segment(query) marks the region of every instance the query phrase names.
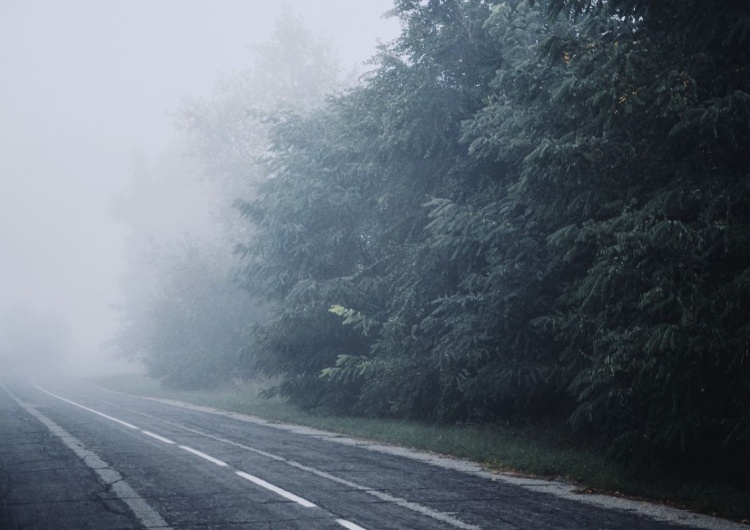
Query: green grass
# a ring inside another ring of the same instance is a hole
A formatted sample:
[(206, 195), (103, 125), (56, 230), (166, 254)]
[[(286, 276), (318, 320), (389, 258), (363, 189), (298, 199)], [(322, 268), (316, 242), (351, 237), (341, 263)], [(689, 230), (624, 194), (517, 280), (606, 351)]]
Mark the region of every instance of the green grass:
[(561, 478), (577, 484), (582, 492), (600, 492), (659, 502), (746, 522), (750, 519), (750, 492), (737, 490), (725, 484), (680, 480), (666, 476), (653, 474), (648, 477), (637, 475), (608, 460), (599, 452), (573, 445), (568, 437), (557, 427), (513, 428), (509, 427), (465, 425), (446, 426), (403, 421), (313, 414), (303, 411), (279, 398), (264, 399), (257, 396), (269, 383), (251, 382), (216, 391), (181, 391), (165, 389), (152, 379), (138, 375), (120, 375), (98, 378), (95, 382), (102, 386), (130, 394), (177, 400), (260, 417), (270, 421), (304, 425), (356, 437), (467, 459), (484, 464), (488, 469), (535, 476)]

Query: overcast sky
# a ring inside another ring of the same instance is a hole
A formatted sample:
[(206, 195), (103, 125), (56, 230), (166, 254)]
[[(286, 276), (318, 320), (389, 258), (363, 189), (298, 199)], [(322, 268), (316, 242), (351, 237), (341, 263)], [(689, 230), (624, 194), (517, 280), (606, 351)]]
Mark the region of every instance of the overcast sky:
[[(79, 349), (91, 352), (116, 329), (114, 306), (122, 296), (118, 281), (124, 270), (123, 241), (126, 229), (111, 216), (112, 197), (127, 185), (129, 159), (133, 150), (155, 158), (173, 142), (174, 128), (168, 113), (178, 108), (185, 97), (209, 96), (219, 74), (245, 69), (250, 63), (249, 45), (267, 41), (283, 1), (261, 0), (0, 0), (0, 311), (17, 303), (44, 313), (59, 313), (68, 321)], [(345, 66), (359, 64), (374, 54), (377, 39), (390, 40), (397, 34), (397, 23), (380, 17), (391, 5), (391, 0), (296, 0), (288, 2), (316, 33), (330, 36)]]

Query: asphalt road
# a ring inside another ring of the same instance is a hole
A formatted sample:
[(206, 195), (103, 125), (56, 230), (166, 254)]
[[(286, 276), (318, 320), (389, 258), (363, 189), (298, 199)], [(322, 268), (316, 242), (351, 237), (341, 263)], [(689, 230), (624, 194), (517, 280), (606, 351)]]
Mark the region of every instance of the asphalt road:
[[(527, 488), (502, 480), (493, 480), (486, 474), (462, 471), (460, 465), (436, 465), (429, 456), (375, 449), (369, 444), (301, 428), (281, 428), (240, 416), (178, 406), (113, 393), (85, 383), (5, 380), (0, 388), (0, 529), (108, 530), (146, 528), (203, 529), (448, 529), (660, 529), (695, 528), (684, 523), (668, 523), (634, 511), (630, 505), (616, 509), (588, 504), (548, 493), (542, 488)], [(740, 528), (733, 524), (703, 519), (704, 528)]]

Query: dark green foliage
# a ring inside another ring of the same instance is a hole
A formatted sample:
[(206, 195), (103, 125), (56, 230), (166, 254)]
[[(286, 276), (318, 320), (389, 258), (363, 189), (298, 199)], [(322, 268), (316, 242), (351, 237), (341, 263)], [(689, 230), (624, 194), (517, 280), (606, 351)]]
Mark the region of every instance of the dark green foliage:
[[(285, 311), (300, 307), (307, 324), (321, 331), (333, 316), (327, 310), (334, 304), (359, 311), (382, 324), (375, 333), (364, 336), (355, 329), (340, 328), (361, 340), (308, 341), (287, 375), (310, 377), (329, 367), (320, 383), (333, 387), (342, 380), (361, 389), (348, 406), (365, 413), (425, 417), (452, 416), (457, 403), (455, 381), (462, 368), (441, 375), (430, 350), (434, 338), (420, 330), (420, 323), (432, 313), (431, 302), (456, 288), (462, 264), (445, 257), (437, 261), (423, 230), (430, 221), (424, 203), (436, 195), (460, 198), (468, 194), (466, 177), (485, 179), (475, 162), (465, 157), (465, 147), (457, 143), (461, 122), (477, 111), (500, 59), (491, 40), (482, 37), (482, 24), (489, 11), (488, 3), (475, 1), (420, 5), (405, 3), (395, 9), (406, 27), (402, 39), (382, 48), (376, 59), (379, 65), (363, 85), (329, 104), (328, 109), (304, 118), (285, 117), (274, 129), (273, 179), (263, 186), (259, 200), (240, 205), (243, 212), (260, 230), (246, 249), (249, 282), (260, 281), (267, 294), (281, 300)], [(353, 377), (337, 375), (347, 367), (336, 359), (357, 359), (369, 367)], [(307, 285), (321, 286), (321, 297), (298, 302), (297, 291), (307, 292)], [(286, 354), (271, 358), (273, 366), (285, 366)], [(281, 318), (270, 338), (281, 332), (286, 321)], [(294, 383), (281, 387), (290, 396)]]
[(367, 242), (357, 230), (361, 196), (345, 169), (352, 164), (345, 148), (346, 139), (336, 128), (335, 116), (319, 111), (306, 117), (287, 115), (280, 118), (272, 133), (275, 151), (283, 154), (268, 162), (274, 176), (260, 187), (257, 199), (238, 204), (241, 213), (253, 223), (257, 232), (250, 241), (239, 249), (245, 257), (247, 286), (280, 304), (276, 317), (262, 332), (260, 341), (266, 354), (256, 360), (257, 367), (274, 375), (283, 374), (287, 378), (278, 391), (307, 407), (347, 404), (344, 397), (333, 397), (339, 390), (319, 377), (321, 370), (334, 363), (338, 354), (366, 351), (365, 339), (356, 331), (343, 328), (328, 310), (333, 304), (360, 296), (351, 276), (363, 262)]
[(278, 317), (263, 331), (267, 354), (258, 365), (284, 379), (278, 391), (307, 407), (379, 415), (449, 421), (568, 419), (577, 432), (588, 434), (625, 460), (680, 465), (699, 455), (723, 477), (727, 461), (747, 465), (750, 436), (750, 174), (750, 68), (745, 51), (750, 37), (750, 9), (746, 2), (551, 1), (547, 2), (397, 1), (391, 14), (402, 20), (402, 37), (381, 49), (364, 83), (304, 117), (278, 113), (272, 130), (271, 175), (256, 198), (239, 206), (257, 230), (245, 247), (245, 281), (279, 303)]
[(554, 415), (560, 412), (564, 387), (557, 349), (543, 329), (535, 321), (551, 304), (557, 291), (549, 266), (550, 256), (543, 239), (529, 224), (524, 211), (514, 211), (511, 203), (500, 193), (498, 199), (481, 207), (461, 206), (445, 200), (431, 202), (433, 222), (428, 226), (428, 242), (433, 249), (450, 253), (451, 259), (464, 265), (455, 291), (434, 301), (432, 313), (422, 323), (422, 328), (436, 336), (432, 357), (445, 374), (455, 378), (468, 415), (480, 417), (488, 413), (508, 419)]
[(736, 24), (749, 26), (747, 4), (620, 2), (595, 3), (555, 2), (552, 10), (574, 13), (573, 24), (557, 29), (539, 44), (538, 55), (521, 59), (514, 70), (500, 73), (494, 83), (499, 95), (465, 128), (475, 154), (519, 160), (519, 179), (512, 189), (512, 201), (528, 209), (548, 238), (551, 264), (565, 289), (539, 322), (556, 331), (556, 340), (576, 374), (571, 388), (580, 403), (570, 419), (575, 426), (587, 425), (611, 441), (614, 452), (624, 457), (681, 459), (680, 454), (729, 454), (747, 459), (748, 345), (748, 257), (748, 142), (750, 70), (739, 46), (748, 38)]
[[(621, 147), (596, 164), (613, 199), (624, 202), (620, 210), (600, 219), (580, 217), (575, 222), (595, 221), (589, 228), (596, 253), (588, 273), (571, 290), (569, 321), (562, 337), (580, 344), (578, 332), (570, 333), (573, 323), (588, 327), (588, 363), (574, 383), (581, 404), (571, 421), (603, 423), (618, 452), (638, 453), (641, 443), (650, 445), (635, 457), (661, 452), (680, 459), (679, 454), (731, 455), (732, 465), (747, 464), (747, 405), (750, 395), (750, 371), (745, 360), (750, 344), (748, 278), (750, 271), (748, 149), (750, 142), (750, 70), (734, 35), (738, 18), (750, 27), (747, 10), (743, 12), (730, 2), (720, 7), (701, 3), (672, 4), (669, 10), (651, 7), (635, 27), (619, 28), (617, 51), (604, 44), (592, 54), (594, 63), (617, 65), (609, 113), (613, 118), (601, 128), (600, 139), (633, 147), (637, 155), (629, 161), (625, 180), (618, 171), (608, 171)], [(605, 68), (589, 71), (584, 66), (579, 76), (603, 85)], [(645, 9), (643, 3), (629, 3), (632, 9)]]

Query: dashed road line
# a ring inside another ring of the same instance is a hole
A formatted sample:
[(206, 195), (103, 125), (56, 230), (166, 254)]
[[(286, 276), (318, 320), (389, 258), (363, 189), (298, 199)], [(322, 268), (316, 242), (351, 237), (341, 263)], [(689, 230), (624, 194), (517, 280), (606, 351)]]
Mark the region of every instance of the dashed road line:
[(227, 467), (227, 463), (211, 456), (207, 454), (184, 445), (178, 446), (182, 449), (202, 458), (219, 466), (223, 467)]
[[(306, 508), (318, 507), (315, 504), (307, 500), (270, 483), (258, 477), (242, 471), (234, 471), (237, 475), (259, 486), (275, 493)], [(39, 390), (55, 398), (110, 420), (139, 431), (144, 434), (168, 444), (175, 444), (175, 442), (169, 439), (152, 432), (137, 427), (131, 424), (80, 404), (48, 391), (37, 385), (32, 383)], [(185, 445), (179, 445), (179, 448), (217, 465), (223, 467), (230, 467), (227, 463), (200, 451)], [(350, 522), (343, 519), (337, 519), (336, 522), (352, 530), (366, 530)], [(115, 474), (121, 480), (120, 474), (113, 470), (109, 472)], [(138, 498), (135, 501), (137, 505), (139, 497), (133, 490), (133, 495)], [(56, 428), (65, 433), (59, 426), (53, 424)], [(20, 401), (16, 400), (20, 405), (25, 407)], [(37, 415), (36, 410), (31, 413)], [(146, 526), (151, 529), (154, 526)], [(106, 463), (104, 467), (109, 467)], [(73, 440), (72, 436), (68, 435)], [(52, 424), (51, 420), (48, 420)]]
[(375, 497), (383, 501), (391, 503), (452, 526), (464, 530), (480, 530), (479, 526), (469, 524), (448, 514), (408, 500), (393, 496), (382, 491), (366, 487), (319, 470), (293, 461), (287, 461), (286, 463), (291, 466), (301, 470), (357, 490)]
[(142, 412), (130, 409), (107, 401), (103, 402), (115, 407), (188, 432), (221, 442), (288, 465), (295, 468), (356, 490), (375, 497), (380, 500), (390, 503), (462, 530), (480, 530), (479, 526), (469, 524), (449, 514), (431, 508), (412, 501), (391, 495), (379, 490), (364, 486), (330, 474), (313, 467), (307, 466), (274, 454), (217, 436)]
[(311, 508), (316, 506), (315, 504), (307, 500), (280, 488), (261, 479), (260, 478), (242, 471), (236, 471), (237, 475), (256, 484), (257, 485), (274, 492), (281, 496), (299, 504), (304, 507)]
[(348, 530), (367, 530), (362, 527), (358, 525), (347, 520), (341, 519), (337, 519), (336, 522)]
[[(224, 443), (235, 446), (254, 453), (286, 464), (297, 469), (340, 484), (370, 495), (384, 501), (412, 511), (462, 530), (481, 530), (478, 526), (467, 523), (448, 514), (411, 501), (388, 494), (382, 491), (367, 487), (330, 474), (324, 471), (289, 460), (281, 456), (257, 449), (194, 429), (186, 427), (180, 424), (145, 413), (132, 410), (110, 402), (104, 401), (108, 404), (129, 412), (143, 416), (162, 423)], [(313, 503), (305, 499), (243, 471), (234, 471), (237, 475), (258, 485), (276, 493), (305, 507), (317, 507)], [(125, 422), (56, 395), (43, 389), (35, 384), (37, 388), (50, 395), (81, 408), (122, 424), (130, 425)], [(179, 445), (180, 448), (215, 464), (224, 467), (229, 467), (227, 463), (187, 446)], [(351, 530), (365, 530), (359, 526), (344, 519), (336, 519), (337, 523)], [(133, 426), (133, 427), (150, 436), (157, 437), (163, 441), (170, 440)]]
[(146, 430), (141, 430), (142, 433), (147, 435), (160, 441), (167, 444), (175, 444), (175, 442), (167, 438), (163, 437), (159, 435)]
[[(487, 480), (503, 482), (536, 493), (542, 492), (569, 501), (618, 512), (633, 513), (656, 521), (706, 530), (745, 530), (746, 525), (728, 520), (669, 507), (664, 505), (600, 494), (581, 495), (576, 485), (562, 481), (553, 481), (536, 478), (520, 477), (505, 473), (496, 473), (486, 470), (482, 465), (464, 460), (440, 456), (406, 448), (372, 442), (362, 442), (337, 434), (300, 426), (273, 422), (244, 414), (219, 410), (215, 408), (191, 404), (174, 400), (142, 396), (135, 396), (96, 385), (91, 385), (102, 391), (112, 394), (137, 398), (187, 410), (230, 418), (292, 433), (309, 435), (350, 446), (357, 446), (367, 450), (410, 459), (442, 468), (460, 472)], [(170, 423), (153, 416), (124, 407), (108, 401), (103, 401), (112, 406), (159, 421)], [(244, 447), (248, 450), (275, 460), (285, 462), (284, 458), (252, 448)], [(213, 438), (239, 447), (243, 446), (234, 442), (213, 437)], [(209, 437), (213, 436), (197, 431), (191, 431)], [(179, 428), (187, 429), (179, 424), (172, 424)]]

